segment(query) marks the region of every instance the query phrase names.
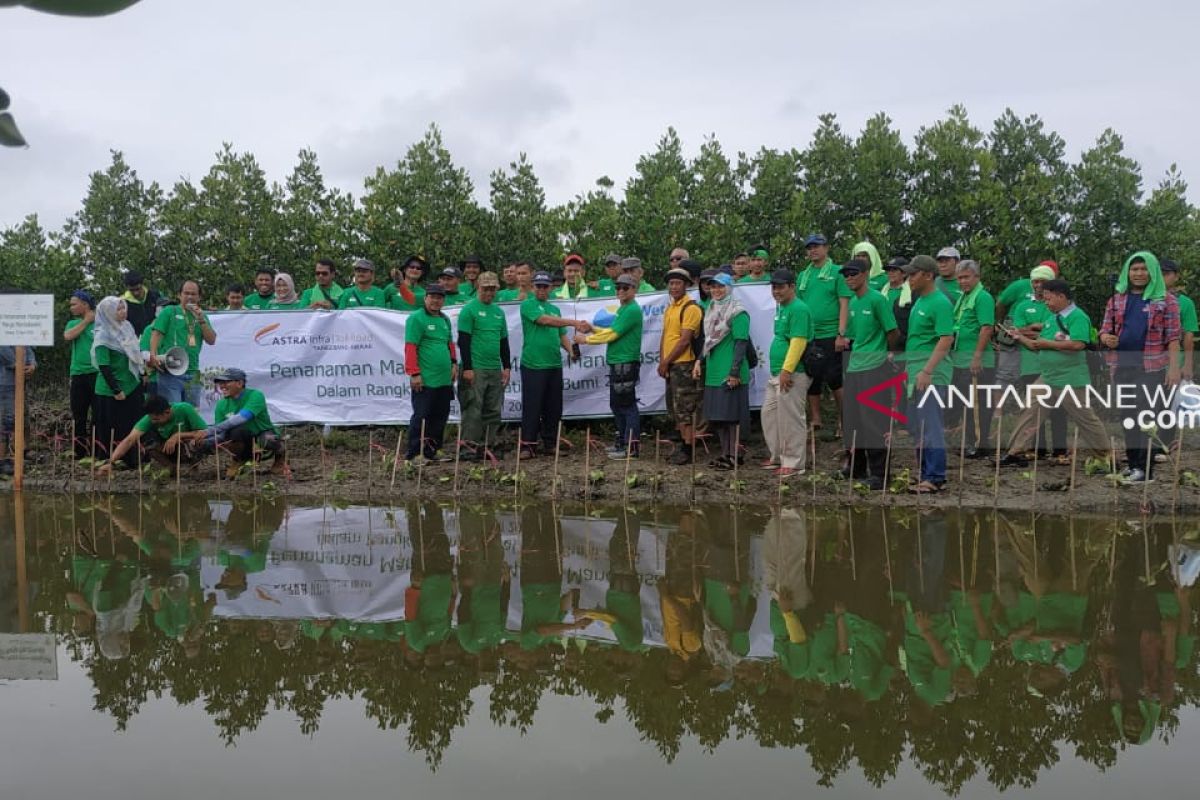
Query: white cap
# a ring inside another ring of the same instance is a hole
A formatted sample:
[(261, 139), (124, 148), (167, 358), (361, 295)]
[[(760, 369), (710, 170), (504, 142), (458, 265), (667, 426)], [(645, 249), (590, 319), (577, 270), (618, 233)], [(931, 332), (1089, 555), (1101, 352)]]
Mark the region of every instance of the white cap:
[(956, 247), (945, 247), (937, 252), (937, 258), (949, 258), (960, 259), (961, 257), (960, 253)]

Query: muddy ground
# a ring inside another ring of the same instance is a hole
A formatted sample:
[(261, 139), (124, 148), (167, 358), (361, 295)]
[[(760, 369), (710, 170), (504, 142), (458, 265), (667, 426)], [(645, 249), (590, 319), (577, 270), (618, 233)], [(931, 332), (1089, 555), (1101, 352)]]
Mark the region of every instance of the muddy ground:
[[(611, 436), (603, 423), (592, 422), (591, 459), (584, 459), (585, 423), (567, 423), (557, 465), (553, 456), (522, 460), (519, 467), (512, 449), (500, 461), (484, 463), (437, 463), (418, 470), (394, 462), (399, 428), (341, 428), (322, 438), (320, 427), (306, 425), (286, 428), (290, 473), (282, 478), (269, 474), (265, 465), (255, 472), (246, 470), (234, 480), (219, 476), (214, 457), (184, 469), (178, 486), (185, 492), (282, 493), (299, 498), (331, 498), (345, 502), (396, 502), (410, 497), (509, 500), (588, 500), (600, 503), (627, 502), (634, 505), (727, 502), (761, 506), (811, 504), (974, 507), (1057, 513), (1200, 513), (1200, 454), (1186, 442), (1177, 467), (1173, 461), (1158, 466), (1157, 480), (1147, 487), (1124, 486), (1101, 474), (1086, 475), (1082, 456), (1077, 462), (1072, 490), (1072, 468), (1039, 461), (1035, 467), (996, 469), (992, 460), (963, 460), (961, 470), (956, 437), (949, 453), (948, 482), (940, 495), (915, 496), (905, 491), (909, 475), (914, 473), (915, 453), (904, 436), (892, 456), (892, 484), (879, 491), (868, 491), (840, 478), (841, 445), (827, 436), (818, 440), (816, 468), (783, 482), (757, 466), (768, 455), (759, 435), (750, 436), (745, 466), (735, 473), (716, 471), (707, 465), (712, 456), (700, 451), (695, 468), (667, 464), (674, 445), (661, 438), (656, 459), (654, 442), (662, 418), (650, 419), (642, 457), (627, 463), (604, 458)], [(44, 411), (32, 419), (25, 487), (26, 491), (77, 492), (175, 492), (177, 481), (158, 471), (119, 471), (111, 478), (94, 478), (87, 464), (73, 466), (65, 446), (70, 424), (60, 412)], [(447, 430), (451, 442), (457, 428), (452, 423)], [(0, 490), (12, 486), (6, 477)]]

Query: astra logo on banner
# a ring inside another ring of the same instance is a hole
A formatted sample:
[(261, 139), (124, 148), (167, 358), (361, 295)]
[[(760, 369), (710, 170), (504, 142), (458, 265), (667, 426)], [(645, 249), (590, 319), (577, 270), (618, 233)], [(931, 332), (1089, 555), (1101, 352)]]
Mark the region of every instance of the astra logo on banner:
[[(856, 396), (856, 401), (869, 408), (897, 421), (902, 425), (907, 425), (907, 416), (898, 410), (902, 407), (907, 378), (907, 372), (903, 372), (885, 381), (859, 392)], [(874, 396), (889, 390), (893, 392), (889, 404), (885, 405), (873, 399)]]

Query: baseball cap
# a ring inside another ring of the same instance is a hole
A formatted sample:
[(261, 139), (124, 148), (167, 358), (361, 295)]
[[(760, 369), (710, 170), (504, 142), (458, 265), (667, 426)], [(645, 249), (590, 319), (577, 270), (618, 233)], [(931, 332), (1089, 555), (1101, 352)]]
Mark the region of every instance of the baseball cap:
[(705, 268), (700, 274), (698, 280), (701, 283), (711, 280), (720, 271), (714, 268)]
[(778, 269), (771, 273), (770, 282), (773, 285), (789, 285), (795, 283), (795, 275), (792, 271), (785, 269)]
[(438, 283), (435, 282), (428, 285), (425, 290), (426, 295), (435, 295), (444, 297), (446, 294), (445, 288)]
[(494, 272), (486, 271), (480, 273), (477, 279), (477, 288), (484, 288), (489, 287), (499, 288), (500, 284), (498, 277)]
[(621, 264), (622, 270), (629, 270), (642, 267), (642, 263), (640, 259), (635, 257), (622, 258)]
[(903, 271), (909, 263), (908, 259), (902, 256), (898, 256), (889, 260), (885, 266), (885, 270), (890, 270), (897, 269)]
[(936, 258), (940, 259), (943, 258), (949, 258), (960, 259), (961, 255), (958, 249), (952, 246), (950, 247), (945, 247), (938, 251)]
[(426, 261), (421, 257), (417, 255), (409, 255), (403, 263), (404, 268), (415, 265), (419, 267), (424, 271), (427, 271), (428, 265)]
[(1053, 271), (1050, 267), (1044, 265), (1040, 265), (1032, 269), (1030, 275), (1030, 280), (1052, 280), (1056, 277)]
[(1052, 260), (1044, 260), (1039, 262), (1039, 266), (1045, 266), (1050, 267), (1057, 277), (1060, 273), (1060, 269), (1057, 262)]
[(689, 258), (682, 261), (677, 265), (677, 269), (682, 269), (688, 272), (691, 280), (695, 280), (702, 270), (702, 266), (700, 262)]
[(573, 263), (577, 263), (583, 266), (586, 262), (582, 255), (576, 252), (572, 251), (565, 256), (563, 260), (563, 266)]
[(734, 280), (732, 275), (724, 272), (719, 272), (710, 279), (711, 281), (728, 287), (734, 285)]
[(910, 275), (918, 271), (930, 273), (935, 273), (937, 269), (936, 261), (931, 257), (927, 255), (917, 255), (904, 268), (905, 274)]
[(856, 275), (860, 272), (866, 272), (866, 265), (863, 261), (856, 258), (852, 258), (843, 265), (839, 271), (845, 276)]
[(375, 266), (373, 262), (367, 259), (359, 258), (354, 261), (352, 267), (355, 270), (364, 270), (374, 272), (375, 270)]
[(135, 270), (130, 270), (125, 273), (123, 280), (125, 286), (130, 287), (140, 285), (144, 283), (144, 279), (141, 273)]
[(213, 377), (214, 383), (218, 383), (234, 381), (240, 381), (245, 383), (247, 379), (246, 373), (242, 369), (236, 368), (226, 368)]
[(677, 267), (668, 270), (665, 276), (665, 280), (669, 281), (673, 279), (679, 279), (690, 284), (692, 281), (692, 275), (688, 270)]
[(532, 281), (533, 285), (551, 285), (553, 282), (552, 276), (548, 272), (540, 271), (533, 276)]
[(484, 262), (478, 254), (471, 253), (464, 257), (459, 263), (460, 268), (464, 267), (467, 264), (471, 263), (478, 264), (481, 268)]
[(1164, 258), (1160, 260), (1160, 268), (1162, 272), (1179, 272), (1178, 264), (1172, 259)]
[(461, 271), (456, 266), (448, 266), (441, 271), (440, 276), (445, 277), (456, 278), (461, 280), (463, 276)]
[(622, 261), (622, 257), (615, 253), (611, 252), (604, 256), (604, 264), (606, 265), (611, 263), (615, 263), (620, 264)]
[(632, 276), (623, 274), (617, 277), (614, 282), (616, 286), (632, 287), (636, 288), (637, 282)]
[(816, 245), (825, 245), (828, 243), (826, 237), (822, 234), (817, 233), (815, 234), (811, 234), (804, 240), (805, 247)]

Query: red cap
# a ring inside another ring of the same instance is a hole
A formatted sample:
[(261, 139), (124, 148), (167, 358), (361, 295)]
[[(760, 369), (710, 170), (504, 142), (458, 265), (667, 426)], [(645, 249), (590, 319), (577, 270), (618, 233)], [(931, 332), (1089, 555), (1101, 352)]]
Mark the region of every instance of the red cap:
[(582, 255), (576, 252), (570, 252), (564, 257), (563, 266), (573, 263), (577, 263), (583, 266), (586, 262)]
[(1052, 269), (1057, 277), (1060, 273), (1059, 267), (1056, 261), (1050, 260), (1044, 260), (1038, 264), (1041, 266), (1046, 266)]

